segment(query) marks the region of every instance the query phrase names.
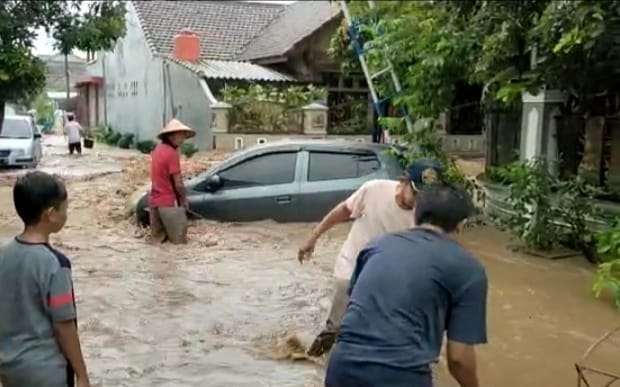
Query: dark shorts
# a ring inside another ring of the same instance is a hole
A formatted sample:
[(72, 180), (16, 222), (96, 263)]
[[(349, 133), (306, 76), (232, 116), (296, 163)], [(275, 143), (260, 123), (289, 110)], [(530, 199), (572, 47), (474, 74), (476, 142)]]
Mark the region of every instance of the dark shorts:
[(69, 153), (72, 154), (73, 154), (75, 150), (79, 154), (83, 153), (82, 152), (82, 147), (81, 142), (77, 142), (75, 143), (71, 143), (67, 146), (69, 146)]
[(325, 384), (326, 387), (381, 387), (385, 386), (394, 387), (432, 387), (433, 385), (431, 372), (417, 372), (388, 367), (389, 366), (373, 363), (364, 363), (361, 359), (351, 360), (356, 356), (343, 350), (342, 345), (337, 344), (334, 349), (331, 355), (326, 375)]
[(23, 387), (27, 386), (46, 387), (75, 387), (73, 371), (69, 367), (65, 366), (42, 365), (35, 368), (27, 368), (6, 370), (4, 371), (0, 370), (0, 385), (3, 387)]

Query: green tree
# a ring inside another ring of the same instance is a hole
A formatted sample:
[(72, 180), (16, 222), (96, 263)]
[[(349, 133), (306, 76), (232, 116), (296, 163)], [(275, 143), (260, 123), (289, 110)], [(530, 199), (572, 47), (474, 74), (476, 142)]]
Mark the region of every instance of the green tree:
[(62, 12), (63, 5), (59, 2), (53, 1), (23, 1), (7, 0), (0, 3), (0, 128), (3, 122), (6, 102), (22, 102), (32, 100), (44, 86), (45, 72), (43, 63), (34, 56), (31, 51), (36, 34), (35, 29), (40, 28), (50, 29), (52, 20)]
[(90, 3), (87, 13), (82, 12), (80, 2), (73, 1), (69, 3), (65, 13), (59, 16), (55, 21), (53, 35), (55, 42), (55, 47), (64, 55), (67, 99), (70, 99), (70, 76), (68, 62), (68, 55), (76, 48), (90, 53), (112, 49), (117, 40), (125, 35), (126, 31), (125, 18), (125, 4), (121, 1), (97, 1)]
[(87, 12), (83, 15), (78, 11), (81, 7), (81, 2), (76, 0), (57, 1), (53, 0), (5, 0), (0, 3), (0, 128), (3, 122), (6, 102), (18, 102), (31, 101), (41, 92), (45, 82), (45, 65), (31, 53), (37, 29), (44, 28), (46, 32), (51, 32), (56, 40), (56, 45), (65, 55), (75, 48), (93, 51), (110, 49), (118, 38), (125, 34), (124, 16), (125, 12), (124, 4), (119, 1), (97, 1), (91, 2)]

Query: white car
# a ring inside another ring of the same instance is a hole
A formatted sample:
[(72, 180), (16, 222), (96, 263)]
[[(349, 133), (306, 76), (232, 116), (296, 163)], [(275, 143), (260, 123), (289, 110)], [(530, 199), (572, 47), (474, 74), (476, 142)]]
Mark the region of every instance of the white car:
[(41, 133), (30, 116), (5, 116), (0, 133), (0, 166), (9, 166), (36, 167), (40, 161), (42, 156)]

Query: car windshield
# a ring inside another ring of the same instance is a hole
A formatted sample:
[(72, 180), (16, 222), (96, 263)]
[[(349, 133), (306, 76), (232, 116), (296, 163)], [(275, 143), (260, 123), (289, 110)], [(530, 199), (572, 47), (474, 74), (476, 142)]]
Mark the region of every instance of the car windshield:
[(24, 120), (20, 119), (5, 118), (0, 133), (0, 138), (11, 138), (26, 139), (32, 137), (32, 130), (28, 122)]

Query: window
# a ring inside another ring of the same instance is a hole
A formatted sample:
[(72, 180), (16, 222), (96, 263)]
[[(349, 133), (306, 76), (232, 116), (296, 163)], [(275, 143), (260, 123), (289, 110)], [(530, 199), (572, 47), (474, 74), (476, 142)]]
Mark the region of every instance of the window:
[(234, 149), (237, 150), (243, 149), (244, 147), (244, 141), (243, 137), (236, 137), (235, 140), (235, 145)]
[(224, 180), (224, 188), (252, 186), (259, 186), (292, 183), (295, 179), (295, 173), (297, 161), (297, 152), (288, 152), (286, 153), (275, 153), (262, 155), (242, 162), (220, 173), (220, 177)]
[(380, 163), (376, 155), (372, 153), (340, 153), (318, 152), (311, 152), (308, 179), (310, 181), (319, 181), (355, 178), (365, 176), (373, 173), (380, 168)]
[(21, 119), (5, 118), (3, 122), (2, 128), (0, 132), (0, 138), (26, 139), (31, 138), (33, 134), (32, 127), (27, 120)]

